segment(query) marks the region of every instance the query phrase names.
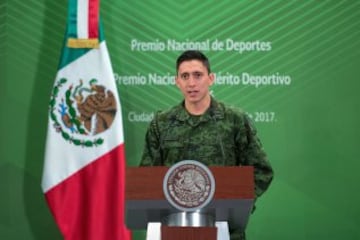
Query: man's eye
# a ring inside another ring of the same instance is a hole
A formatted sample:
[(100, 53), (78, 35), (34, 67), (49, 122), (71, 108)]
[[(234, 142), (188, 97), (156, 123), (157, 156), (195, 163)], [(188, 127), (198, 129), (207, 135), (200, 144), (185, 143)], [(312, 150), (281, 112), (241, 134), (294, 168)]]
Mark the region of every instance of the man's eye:
[(195, 72), (193, 75), (195, 79), (199, 79), (204, 75), (200, 72)]
[(189, 78), (189, 74), (182, 74), (181, 77), (183, 80), (187, 80)]

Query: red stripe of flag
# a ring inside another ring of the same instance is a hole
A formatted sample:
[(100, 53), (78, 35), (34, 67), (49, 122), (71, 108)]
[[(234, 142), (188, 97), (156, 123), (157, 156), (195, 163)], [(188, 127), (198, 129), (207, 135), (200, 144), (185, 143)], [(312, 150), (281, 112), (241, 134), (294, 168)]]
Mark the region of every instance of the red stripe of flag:
[(126, 229), (124, 221), (124, 207), (125, 169), (124, 146), (122, 144), (117, 147), (65, 180), (60, 184), (48, 191), (45, 195), (50, 207), (52, 213), (63, 235), (65, 240), (114, 240), (131, 239), (131, 233)]
[(88, 4), (89, 9), (88, 24), (88, 38), (98, 38), (99, 34), (98, 32), (99, 24), (99, 0), (89, 0), (89, 6)]

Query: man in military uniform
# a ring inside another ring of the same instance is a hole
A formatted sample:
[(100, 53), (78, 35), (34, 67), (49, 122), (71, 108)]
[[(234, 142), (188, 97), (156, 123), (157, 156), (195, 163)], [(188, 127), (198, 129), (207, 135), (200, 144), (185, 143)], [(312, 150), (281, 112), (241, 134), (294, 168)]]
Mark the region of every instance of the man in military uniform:
[[(167, 110), (156, 113), (148, 128), (145, 139), (145, 143), (141, 166), (154, 166), (161, 165), (170, 166), (182, 160), (196, 160), (208, 166), (220, 165), (233, 166), (254, 166), (256, 199), (269, 187), (273, 177), (273, 171), (260, 142), (255, 129), (247, 115), (238, 109), (227, 106), (210, 96), (209, 87), (214, 83), (215, 77), (210, 68), (210, 64), (206, 56), (198, 51), (189, 50), (185, 52), (178, 57), (176, 65), (177, 71), (176, 84), (184, 96), (184, 100), (178, 105)], [(230, 227), (231, 240), (245, 239), (245, 231), (241, 229), (234, 229)]]

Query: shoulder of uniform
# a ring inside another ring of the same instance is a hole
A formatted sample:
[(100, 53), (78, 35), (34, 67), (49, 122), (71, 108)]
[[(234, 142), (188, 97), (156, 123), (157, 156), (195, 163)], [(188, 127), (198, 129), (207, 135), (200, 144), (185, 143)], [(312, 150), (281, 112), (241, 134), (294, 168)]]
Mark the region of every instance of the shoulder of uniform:
[(217, 119), (223, 119), (225, 117), (226, 111), (227, 106), (224, 103), (213, 98), (211, 98), (210, 113), (210, 115), (212, 115)]
[(174, 106), (170, 108), (163, 110), (159, 110), (154, 114), (160, 119), (167, 119), (171, 116), (175, 114), (179, 111), (180, 107), (180, 106), (176, 105), (178, 106)]
[(245, 118), (247, 114), (246, 113), (244, 110), (238, 107), (228, 104), (226, 104), (222, 102), (217, 102), (217, 108), (221, 110), (224, 114), (226, 117), (232, 116), (236, 118), (241, 118), (241, 119)]
[(226, 104), (222, 102), (216, 101), (216, 107), (217, 111), (222, 113), (223, 117), (231, 122), (236, 126), (241, 129), (241, 131), (245, 130), (246, 129), (253, 129), (253, 123), (250, 117), (247, 112), (246, 112), (241, 108), (234, 106), (230, 104)]
[(180, 104), (164, 110), (158, 110), (154, 115), (153, 123), (160, 124), (166, 124), (170, 122), (175, 120), (180, 112), (182, 111), (182, 107), (181, 104)]

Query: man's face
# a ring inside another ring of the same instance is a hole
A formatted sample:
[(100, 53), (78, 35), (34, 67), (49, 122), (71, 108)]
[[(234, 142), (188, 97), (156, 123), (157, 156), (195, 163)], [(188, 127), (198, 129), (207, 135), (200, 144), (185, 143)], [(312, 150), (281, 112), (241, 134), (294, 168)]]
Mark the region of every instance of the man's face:
[(197, 104), (202, 102), (205, 98), (205, 97), (209, 95), (209, 87), (213, 84), (214, 80), (214, 75), (208, 73), (207, 69), (201, 61), (195, 60), (191, 60), (189, 61), (185, 61), (180, 64), (178, 70), (178, 74), (176, 78), (176, 84), (183, 94), (186, 102), (193, 104)]

